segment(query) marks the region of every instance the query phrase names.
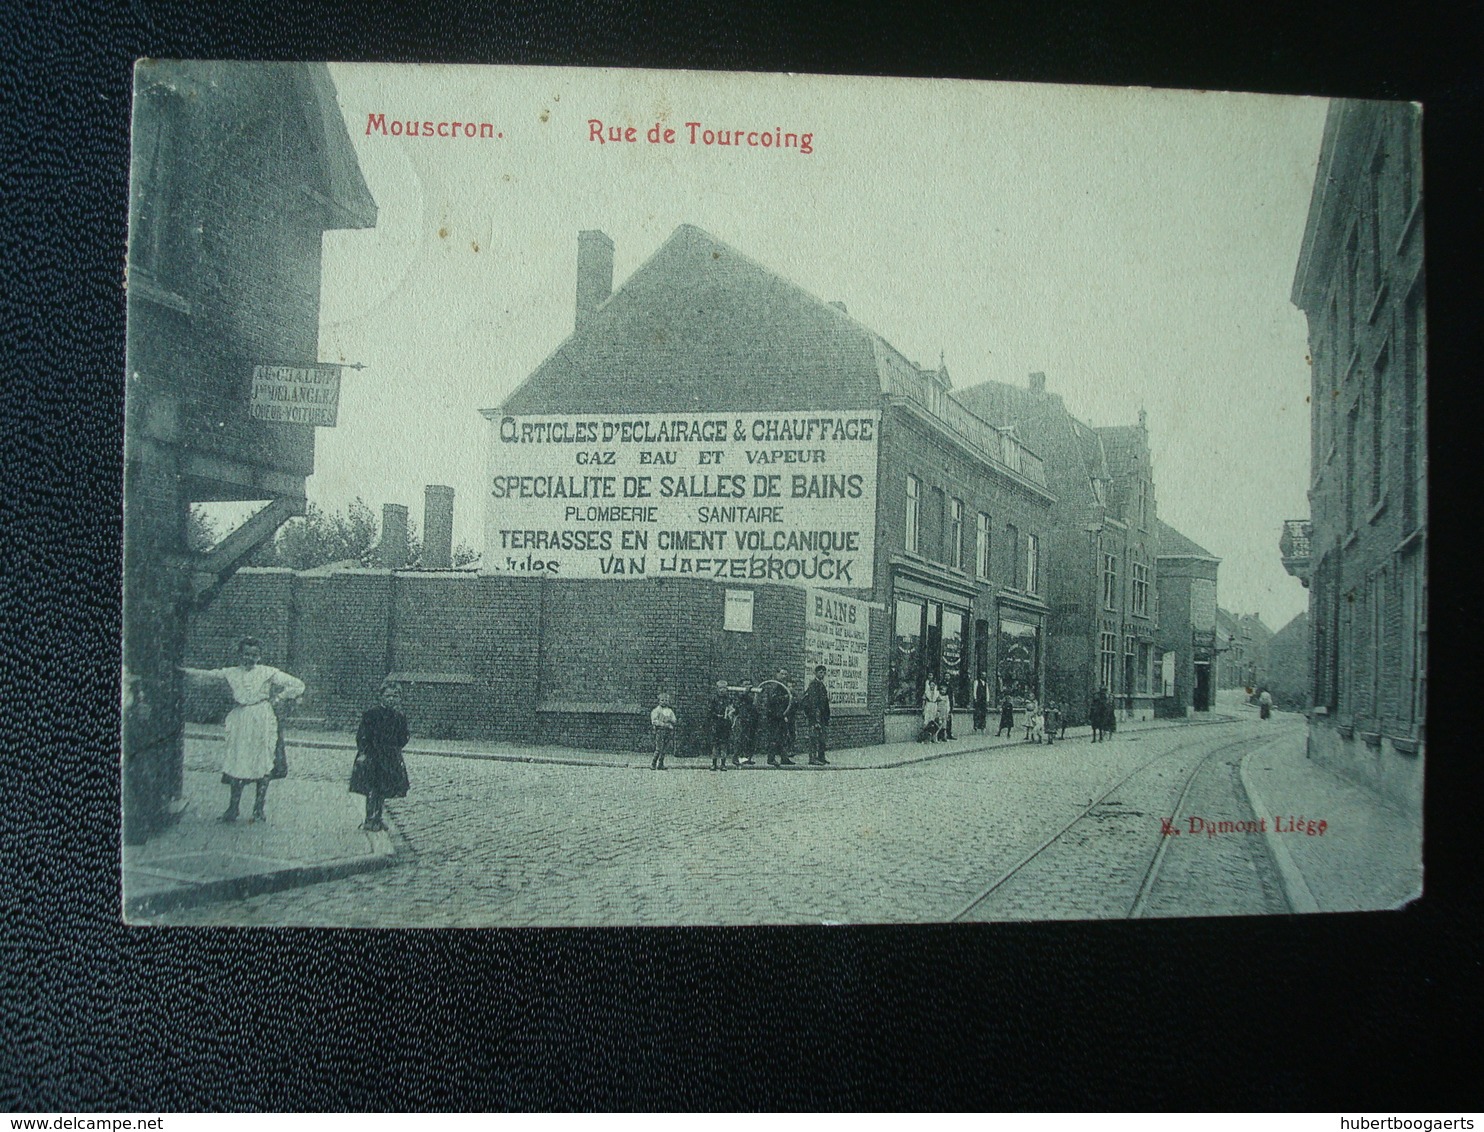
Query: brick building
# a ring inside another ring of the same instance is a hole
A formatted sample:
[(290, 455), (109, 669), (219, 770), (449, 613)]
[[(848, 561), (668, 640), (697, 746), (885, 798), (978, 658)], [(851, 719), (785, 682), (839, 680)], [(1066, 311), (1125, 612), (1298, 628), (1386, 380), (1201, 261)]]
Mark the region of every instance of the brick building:
[[(615, 293), (611, 241), (598, 231), (580, 234), (575, 332), (490, 416), (491, 420), (547, 414), (880, 412), (874, 471), (876, 507), (870, 583), (840, 590), (871, 605), (868, 712), (842, 721), (857, 742), (902, 737), (916, 730), (926, 679), (948, 684), (962, 705), (975, 675), (986, 676), (997, 695), (1041, 695), (1046, 572), (1045, 521), (1052, 498), (1041, 461), (1009, 429), (997, 428), (956, 401), (946, 366), (919, 367), (849, 315), (843, 304), (822, 301), (697, 228), (685, 224)], [(560, 631), (583, 641), (602, 634), (617, 657), (632, 653), (632, 664), (610, 665), (602, 705), (608, 714), (627, 714), (663, 681), (695, 704), (712, 678), (753, 678), (779, 664), (802, 679), (804, 663), (797, 595), (781, 589), (749, 639), (722, 629), (720, 583), (693, 583), (685, 602), (694, 618), (675, 621), (659, 599), (675, 582), (539, 582), (565, 609)], [(541, 712), (568, 717), (567, 727), (587, 726), (575, 717), (593, 714), (578, 691), (593, 675), (553, 654), (543, 672)], [(676, 636), (686, 639), (688, 664), (667, 655)]]
[(1312, 369), (1310, 520), (1289, 521), (1280, 544), (1286, 567), (1310, 587), (1312, 679), (1309, 737), (1311, 754), (1411, 805), (1420, 804), (1426, 716), (1427, 573), (1426, 345), (1419, 109), (1415, 105), (1335, 100), (1329, 106), (1309, 216), (1295, 274), (1292, 301), (1307, 315)]
[[(255, 418), (252, 407), (256, 367), (320, 376), (317, 360), (322, 235), (326, 230), (373, 227), (377, 216), (341, 118), (329, 72), (323, 65), (143, 62), (137, 67), (134, 111), (126, 357), (124, 521), (124, 810), (126, 839), (144, 839), (175, 813), (181, 779), (181, 664), (191, 617), (211, 603), (239, 566), (288, 516), (304, 513), (305, 479), (314, 470), (313, 424)], [(267, 501), (261, 511), (205, 554), (187, 543), (187, 519), (192, 502)], [(213, 665), (230, 661), (231, 652), (210, 657)]]
[(1161, 520), (1156, 520), (1158, 563), (1159, 646), (1161, 653), (1163, 696), (1157, 708), (1162, 716), (1209, 711), (1214, 700), (1218, 651), (1217, 588), (1220, 559)]
[[(612, 241), (597, 231), (579, 237), (575, 330), (489, 417), (494, 469), (499, 435), (520, 422), (580, 416), (586, 421), (670, 419), (679, 414), (770, 414), (780, 420), (836, 414), (875, 421), (869, 460), (869, 550), (844, 586), (729, 580), (647, 571), (618, 578), (531, 575), (509, 550), (516, 505), (490, 498), (484, 559), (478, 572), (343, 568), (289, 575), (247, 570), (231, 584), (207, 636), (228, 639), (250, 605), (269, 624), (287, 617), (291, 669), (309, 684), (300, 719), (347, 727), (388, 671), (409, 680), (409, 716), (422, 733), (624, 748), (648, 742), (648, 712), (661, 689), (675, 695), (686, 746), (698, 742), (696, 724), (715, 679), (743, 685), (785, 670), (799, 690), (813, 658), (809, 627), (823, 597), (844, 597), (864, 622), (862, 702), (835, 715), (833, 742), (862, 745), (916, 734), (926, 680), (947, 683), (962, 706), (976, 674), (988, 679), (992, 698), (1044, 696), (1048, 514), (1053, 501), (1041, 460), (1007, 427), (996, 427), (954, 400), (947, 366), (918, 367), (835, 303), (823, 302), (695, 227), (681, 226), (616, 292), (612, 286)], [(534, 450), (514, 468), (526, 472), (541, 455)], [(749, 610), (744, 623), (730, 620), (734, 604)]]
[(1157, 698), (1157, 514), (1146, 419), (1141, 411), (1137, 425), (1095, 428), (1074, 418), (1058, 394), (1046, 390), (1045, 374), (1035, 373), (1026, 388), (990, 381), (957, 392), (958, 401), (985, 418), (1010, 426), (1043, 456), (1049, 486), (1056, 498), (1048, 530), (1050, 569), (1045, 591), (1051, 608), (1047, 693), (1065, 708), (1071, 722), (1087, 722), (1091, 694), (1104, 686), (1124, 712), (1148, 716)]

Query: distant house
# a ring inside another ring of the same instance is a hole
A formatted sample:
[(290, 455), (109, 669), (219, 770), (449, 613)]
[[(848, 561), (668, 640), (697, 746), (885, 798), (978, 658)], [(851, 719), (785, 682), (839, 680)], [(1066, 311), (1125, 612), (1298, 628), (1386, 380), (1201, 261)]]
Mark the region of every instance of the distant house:
[(1158, 546), (1159, 627), (1158, 634), (1166, 693), (1160, 706), (1161, 714), (1181, 715), (1209, 711), (1214, 701), (1218, 640), (1217, 587), (1220, 559), (1161, 520), (1156, 523)]
[(1045, 374), (1034, 373), (1027, 388), (994, 381), (956, 390), (954, 398), (984, 418), (1012, 428), (1044, 458), (1048, 485), (1056, 496), (1049, 529), (1050, 574), (1047, 592), (1051, 608), (1047, 682), (1048, 694), (1065, 708), (1069, 720), (1086, 723), (1091, 694), (1102, 686), (1120, 708), (1132, 714), (1149, 715), (1160, 692), (1157, 670), (1157, 512), (1146, 421), (1141, 411), (1137, 425), (1096, 428), (1075, 419), (1056, 392), (1047, 392)]
[(1311, 646), (1308, 614), (1300, 613), (1274, 635), (1269, 645), (1268, 670), (1266, 685), (1279, 709), (1299, 712), (1308, 710), (1311, 681), (1309, 650)]

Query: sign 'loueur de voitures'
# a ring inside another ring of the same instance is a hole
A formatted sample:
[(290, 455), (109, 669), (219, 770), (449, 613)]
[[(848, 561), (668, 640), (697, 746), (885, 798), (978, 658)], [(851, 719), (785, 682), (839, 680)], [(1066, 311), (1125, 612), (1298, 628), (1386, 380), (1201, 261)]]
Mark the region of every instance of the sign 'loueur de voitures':
[(492, 439), (483, 572), (497, 574), (531, 574), (584, 579), (679, 577), (852, 588), (872, 586), (879, 413), (869, 411), (795, 413), (490, 416)]
[(253, 372), (250, 405), (250, 414), (253, 419), (285, 423), (335, 427), (337, 423), (340, 376), (340, 366), (255, 365)]

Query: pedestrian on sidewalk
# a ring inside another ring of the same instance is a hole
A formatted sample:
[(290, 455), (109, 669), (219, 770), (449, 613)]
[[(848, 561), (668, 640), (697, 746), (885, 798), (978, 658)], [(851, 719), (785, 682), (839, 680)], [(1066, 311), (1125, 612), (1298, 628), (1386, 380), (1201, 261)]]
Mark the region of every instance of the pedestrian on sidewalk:
[(1116, 719), (1112, 701), (1106, 687), (1100, 686), (1094, 693), (1091, 700), (1090, 713), (1094, 742), (1105, 740), (1116, 730)]
[(953, 710), (954, 706), (952, 692), (951, 682), (945, 682), (941, 689), (939, 741), (949, 741), (953, 739)]
[(810, 726), (810, 765), (829, 765), (825, 755), (827, 743), (827, 733), (830, 720), (830, 702), (829, 693), (824, 681), (827, 670), (824, 665), (817, 665), (814, 670), (813, 678), (803, 694), (803, 709)]
[(1053, 701), (1048, 701), (1044, 713), (1044, 726), (1047, 745), (1051, 745), (1055, 740), (1062, 725), (1062, 714), (1058, 705)]
[(180, 668), (187, 678), (203, 681), (222, 681), (229, 688), (235, 704), (225, 718), (225, 747), (222, 768), (222, 782), (230, 788), (229, 806), (218, 820), (229, 823), (237, 821), (243, 790), (250, 781), (256, 787), (251, 821), (264, 822), (268, 784), (274, 769), (280, 734), (277, 707), (279, 701), (296, 699), (305, 693), (305, 686), (299, 679), (261, 662), (262, 644), (256, 637), (243, 637), (238, 644), (239, 665), (211, 670)]
[(935, 680), (930, 677), (925, 684), (923, 706), (923, 725), (918, 742), (932, 742), (936, 740), (941, 726), (941, 695)]
[(670, 705), (671, 699), (669, 693), (661, 692), (658, 696), (658, 701), (650, 716), (654, 745), (654, 754), (651, 765), (652, 769), (665, 769), (665, 757), (674, 753), (675, 728), (677, 723), (676, 713)]
[(361, 829), (369, 831), (384, 831), (383, 808), (385, 799), (406, 797), (409, 785), (402, 751), (409, 739), (408, 723), (400, 708), (400, 686), (388, 679), (381, 684), (378, 704), (363, 713), (357, 732), (357, 749), (348, 790), (365, 796), (366, 817)]
[(1007, 694), (1003, 699), (1000, 711), (999, 722), (995, 737), (999, 737), (1002, 732), (1009, 738), (1013, 739), (1015, 723), (1013, 700)]
[(1032, 698), (1027, 710), (1026, 741), (1040, 744), (1044, 737), (1044, 713), (1038, 700)]
[(767, 732), (769, 765), (794, 766), (791, 756), (793, 745), (793, 721), (794, 697), (786, 672), (780, 669), (772, 679), (763, 683), (761, 695), (761, 713)]
[(1273, 705), (1273, 698), (1268, 690), (1264, 688), (1258, 698), (1260, 707), (1260, 719), (1265, 720), (1270, 719)]
[(733, 718), (735, 713), (726, 681), (720, 679), (715, 682), (713, 694), (708, 705), (709, 737), (711, 752), (711, 770), (716, 771), (725, 771), (729, 752)]
[(985, 730), (987, 726), (988, 704), (988, 684), (982, 675), (974, 680), (971, 691), (971, 699), (973, 714), (973, 730), (977, 732)]

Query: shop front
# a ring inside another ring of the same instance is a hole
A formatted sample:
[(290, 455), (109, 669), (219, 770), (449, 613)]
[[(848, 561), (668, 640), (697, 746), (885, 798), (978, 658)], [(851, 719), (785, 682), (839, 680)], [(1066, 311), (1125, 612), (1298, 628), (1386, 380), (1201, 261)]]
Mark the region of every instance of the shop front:
[(967, 708), (970, 682), (986, 661), (975, 656), (972, 616), (975, 598), (974, 588), (947, 580), (913, 576), (899, 571), (893, 576), (891, 650), (888, 668), (886, 736), (888, 742), (915, 738), (919, 729), (926, 687), (929, 681), (950, 695), (955, 708)]

